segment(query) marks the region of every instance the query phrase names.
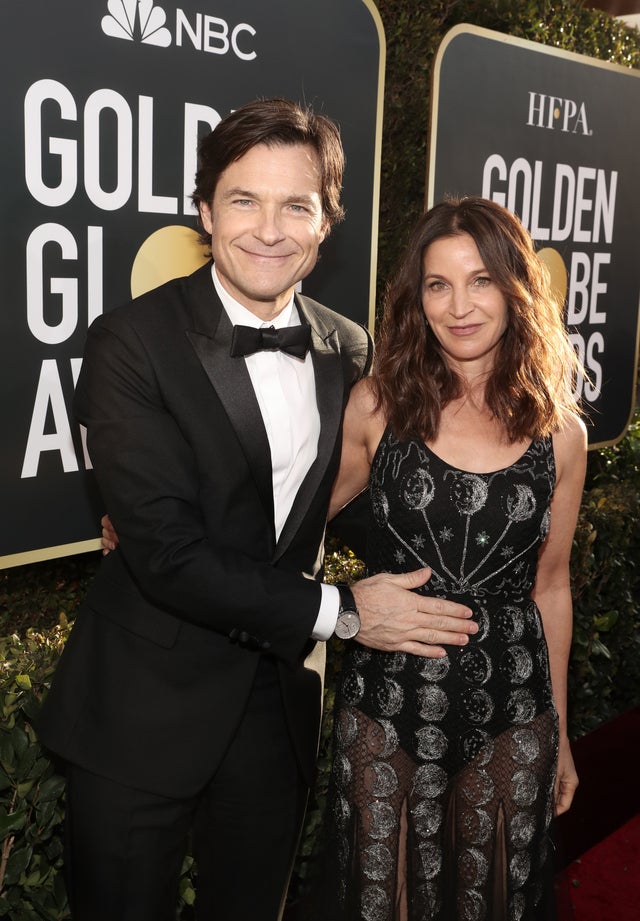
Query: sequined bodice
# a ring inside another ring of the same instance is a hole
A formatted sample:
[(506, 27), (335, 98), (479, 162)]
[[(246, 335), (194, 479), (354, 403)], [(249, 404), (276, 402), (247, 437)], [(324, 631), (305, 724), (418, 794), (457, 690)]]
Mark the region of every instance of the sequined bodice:
[(368, 571), (404, 571), (429, 565), (434, 573), (424, 592), (459, 600), (461, 595), (476, 598), (515, 596), (521, 598), (529, 594), (533, 586), (538, 550), (548, 531), (550, 502), (555, 482), (555, 464), (550, 439), (533, 442), (517, 462), (507, 468), (487, 474), (469, 473), (449, 466), (420, 441), (412, 440), (400, 443), (387, 431), (374, 458), (371, 474), (372, 519), (369, 537)]

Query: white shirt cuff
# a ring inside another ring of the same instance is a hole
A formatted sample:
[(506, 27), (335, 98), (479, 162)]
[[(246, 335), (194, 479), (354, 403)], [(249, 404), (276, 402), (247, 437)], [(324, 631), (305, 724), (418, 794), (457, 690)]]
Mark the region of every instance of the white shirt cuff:
[(311, 637), (312, 639), (322, 641), (328, 640), (333, 633), (335, 629), (337, 621), (340, 602), (340, 595), (338, 590), (335, 586), (322, 583), (321, 585), (322, 595), (320, 608)]

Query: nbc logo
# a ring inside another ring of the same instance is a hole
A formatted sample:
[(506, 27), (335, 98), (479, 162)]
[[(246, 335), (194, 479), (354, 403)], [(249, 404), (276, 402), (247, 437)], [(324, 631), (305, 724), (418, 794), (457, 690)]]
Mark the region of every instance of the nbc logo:
[(102, 29), (105, 34), (111, 37), (125, 39), (131, 41), (135, 40), (162, 47), (169, 47), (172, 39), (170, 31), (165, 27), (166, 15), (162, 8), (153, 4), (153, 0), (108, 0), (107, 8), (109, 12), (102, 20)]
[[(179, 7), (175, 12), (175, 46), (180, 47), (191, 47), (197, 51), (221, 55), (232, 54), (244, 61), (253, 61), (258, 53), (250, 45), (257, 32), (249, 23), (239, 23), (235, 26), (223, 19), (208, 14), (194, 13), (191, 18)], [(172, 33), (166, 26), (167, 17), (165, 11), (151, 0), (108, 0), (107, 7), (109, 13), (102, 18), (102, 31), (110, 37), (134, 41), (166, 48), (173, 43)]]

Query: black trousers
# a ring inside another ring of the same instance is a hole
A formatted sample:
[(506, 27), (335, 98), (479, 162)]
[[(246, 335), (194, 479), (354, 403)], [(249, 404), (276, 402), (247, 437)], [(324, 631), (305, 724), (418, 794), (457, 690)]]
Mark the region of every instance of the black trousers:
[[(307, 790), (299, 772), (284, 716), (276, 668), (269, 658), (261, 661), (247, 710), (224, 760), (209, 784), (197, 797), (185, 799), (166, 798), (123, 786), (70, 764), (68, 774), (65, 865), (72, 921), (175, 921), (179, 877), (190, 833), (198, 870), (196, 888), (196, 918), (201, 921), (273, 921), (280, 916), (306, 804)], [(184, 757), (198, 757), (192, 743)], [(215, 727), (202, 727), (202, 731), (215, 732)]]

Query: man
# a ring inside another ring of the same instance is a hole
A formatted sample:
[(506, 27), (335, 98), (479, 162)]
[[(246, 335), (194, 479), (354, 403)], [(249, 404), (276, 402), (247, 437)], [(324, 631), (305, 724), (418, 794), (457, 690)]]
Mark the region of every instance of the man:
[[(320, 244), (341, 215), (342, 147), (334, 124), (283, 99), (251, 103), (230, 115), (202, 142), (194, 197), (214, 261), (189, 277), (176, 280), (97, 320), (90, 329), (75, 404), (78, 418), (88, 427), (88, 443), (100, 488), (121, 541), (117, 551), (109, 554), (78, 616), (45, 705), (40, 728), (41, 741), (68, 762), (67, 868), (73, 921), (168, 921), (174, 917), (177, 883), (189, 832), (198, 868), (197, 917), (211, 921), (274, 921), (280, 914), (314, 766), (321, 708), (321, 639), (355, 632), (358, 618), (352, 596), (318, 582), (328, 498), (340, 455), (342, 413), (352, 384), (369, 370), (371, 341), (364, 329), (295, 292), (293, 287), (314, 268)], [(410, 593), (428, 574), (412, 576), (374, 577), (355, 586), (363, 643), (402, 642), (407, 636), (391, 622), (396, 614), (411, 622), (417, 642), (465, 642), (467, 610)]]

